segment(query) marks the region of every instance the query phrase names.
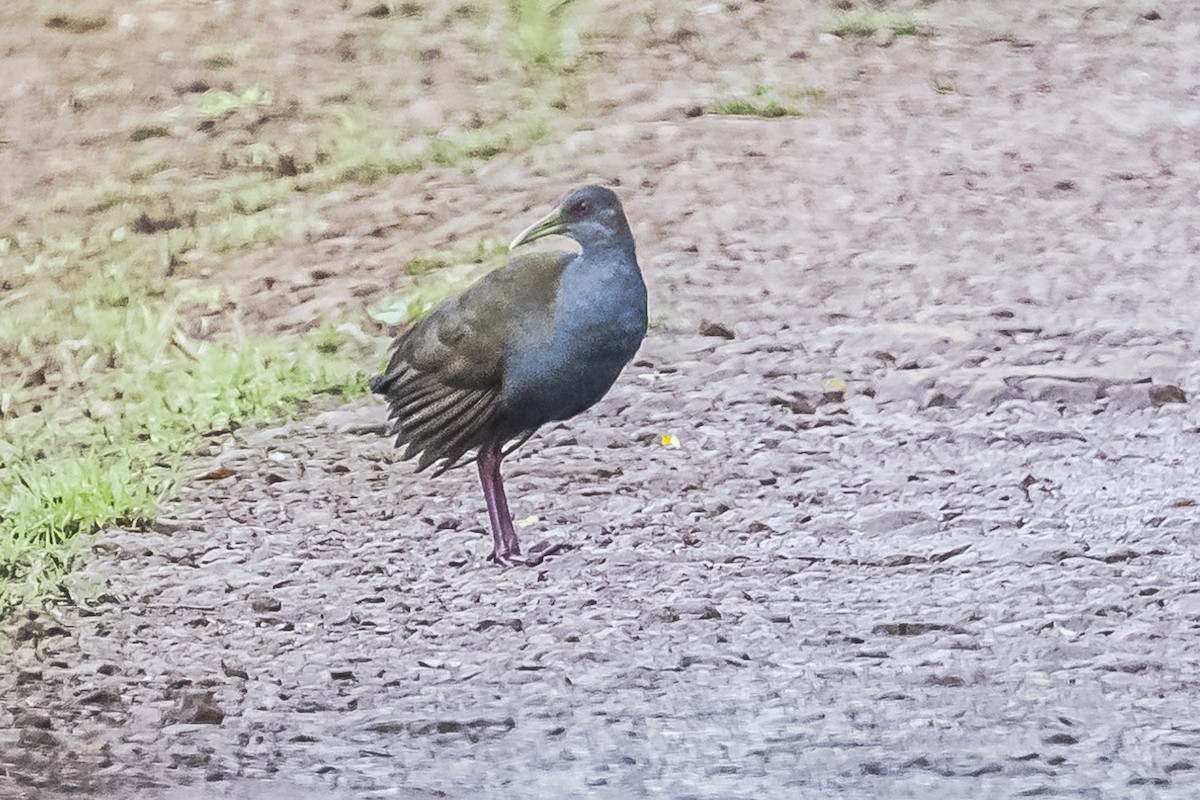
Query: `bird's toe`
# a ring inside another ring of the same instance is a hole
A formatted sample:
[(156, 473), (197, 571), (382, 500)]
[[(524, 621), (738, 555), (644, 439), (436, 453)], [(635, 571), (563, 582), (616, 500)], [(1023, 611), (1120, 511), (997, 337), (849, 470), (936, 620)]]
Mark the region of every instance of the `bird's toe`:
[(488, 561), (501, 567), (519, 566), (527, 564), (525, 560), (519, 553), (504, 552), (504, 553), (493, 551), (487, 558)]

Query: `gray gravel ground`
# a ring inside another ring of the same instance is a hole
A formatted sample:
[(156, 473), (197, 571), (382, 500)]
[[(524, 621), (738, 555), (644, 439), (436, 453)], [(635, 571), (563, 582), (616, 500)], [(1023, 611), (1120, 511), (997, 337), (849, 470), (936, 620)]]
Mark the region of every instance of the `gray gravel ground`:
[[(103, 532), (79, 585), (100, 599), (16, 622), (0, 683), (0, 796), (460, 798), (1200, 797), (1200, 411), (1199, 139), (1195, 135), (1200, 13), (1183, 3), (1161, 5), (1166, 24), (1151, 28), (1115, 2), (1089, 14), (1072, 6), (1011, 42), (988, 17), (928, 40), (818, 57), (846, 80), (837, 112), (795, 121), (663, 118), (666, 100), (572, 140), (571, 168), (620, 171), (660, 321), (636, 362), (592, 414), (542, 432), (507, 468), (509, 493), (524, 542), (570, 545), (533, 568), (491, 568), (482, 498), (470, 471), (415, 479), (376, 432), (383, 408), (366, 400), (284, 428), (239, 433), (218, 444), (159, 533)], [(761, 18), (757, 43), (786, 59), (779, 19)], [(924, 81), (945, 62), (955, 64), (958, 93), (938, 95)], [(702, 43), (721, 39), (719, 12), (693, 20)], [(517, 175), (516, 164), (479, 175), (484, 194)], [(568, 166), (548, 166), (536, 186), (568, 183)], [(650, 54), (646, 75), (668, 75), (669, 57)], [(465, 188), (439, 188), (449, 209)]]

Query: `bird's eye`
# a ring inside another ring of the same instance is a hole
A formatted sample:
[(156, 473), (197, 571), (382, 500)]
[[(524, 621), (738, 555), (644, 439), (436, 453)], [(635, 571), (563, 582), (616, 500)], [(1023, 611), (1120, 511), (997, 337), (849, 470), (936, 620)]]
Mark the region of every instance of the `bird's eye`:
[(574, 205), (572, 210), (577, 215), (585, 215), (590, 209), (590, 204), (585, 200), (579, 200)]

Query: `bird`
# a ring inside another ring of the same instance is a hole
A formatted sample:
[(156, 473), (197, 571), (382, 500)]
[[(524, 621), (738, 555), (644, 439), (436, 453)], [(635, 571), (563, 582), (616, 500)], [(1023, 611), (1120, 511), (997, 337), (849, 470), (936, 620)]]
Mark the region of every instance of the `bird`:
[(416, 473), (435, 466), (434, 476), (475, 462), (488, 512), (494, 547), (487, 559), (505, 567), (523, 562), (501, 475), (501, 462), (547, 423), (571, 419), (590, 408), (606, 394), (635, 355), (647, 333), (647, 290), (637, 258), (635, 242), (619, 197), (609, 188), (592, 184), (572, 190), (551, 213), (519, 233), (509, 246), (509, 252), (548, 236), (560, 235), (575, 241), (579, 250), (517, 254), (460, 294), (442, 302), (396, 339), (387, 366), (371, 383), (372, 390), (388, 399), (390, 429), (403, 460), (417, 458)]

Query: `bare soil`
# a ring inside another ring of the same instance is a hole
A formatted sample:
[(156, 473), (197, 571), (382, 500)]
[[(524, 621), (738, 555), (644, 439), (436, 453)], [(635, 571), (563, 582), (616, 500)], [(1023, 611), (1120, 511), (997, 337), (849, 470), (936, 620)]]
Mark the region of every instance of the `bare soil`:
[[(1200, 794), (1200, 599), (1194, 560), (1200, 533), (1200, 332), (1200, 136), (1200, 8), (1182, 3), (932, 4), (921, 13), (937, 35), (842, 40), (820, 35), (833, 11), (808, 5), (748, 1), (628, 17), (628, 36), (609, 43), (588, 91), (596, 117), (582, 131), (524, 157), (491, 161), (468, 179), (450, 171), (419, 173), (326, 204), (332, 235), (235, 260), (212, 278), (240, 286), (241, 309), (265, 326), (300, 327), (322, 306), (368, 303), (387, 292), (405, 252), (513, 234), (584, 177), (617, 183), (638, 239), (656, 324), (637, 361), (593, 412), (536, 436), (507, 467), (509, 493), (525, 544), (570, 547), (532, 568), (492, 568), (482, 498), (469, 470), (430, 480), (395, 460), (370, 399), (282, 428), (239, 433), (217, 443), (156, 533), (102, 532), (81, 582), (96, 599), (13, 621), (0, 682), (0, 797), (615, 797), (726, 798), (863, 797), (1194, 797)], [(805, 118), (768, 120), (689, 115), (689, 109), (761, 84), (823, 88), (830, 102)]]

